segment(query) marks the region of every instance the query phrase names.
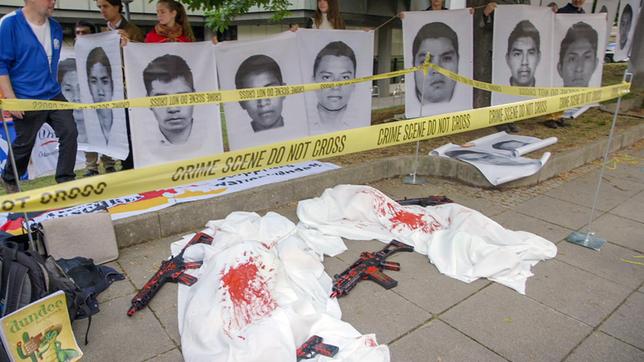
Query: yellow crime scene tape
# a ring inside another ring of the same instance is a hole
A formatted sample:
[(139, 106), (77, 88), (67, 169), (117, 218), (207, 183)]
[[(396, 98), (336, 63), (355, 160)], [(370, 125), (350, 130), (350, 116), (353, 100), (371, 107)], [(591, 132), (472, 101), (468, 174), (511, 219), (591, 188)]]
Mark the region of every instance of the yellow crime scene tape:
[[(628, 92), (630, 88), (629, 82), (600, 88), (582, 88), (572, 93), (556, 95), (514, 103), (425, 117), (307, 137), (295, 140), (259, 146), (155, 166), (86, 178), (33, 190), (0, 197), (0, 212), (29, 212), (68, 207), (128, 195), (139, 192), (171, 187), (305, 161), (323, 159), (460, 133), (549, 114), (571, 108), (616, 98)], [(458, 81), (462, 77), (426, 62), (422, 66), (362, 79), (373, 80), (420, 70), (427, 71), (429, 66)], [(27, 108), (11, 108), (12, 105), (25, 107), (27, 102), (41, 102), (37, 101), (21, 101), (1, 104), (8, 110), (27, 110)], [(295, 86), (310, 90), (316, 90), (329, 85), (337, 86), (338, 82)], [(153, 100), (163, 97), (154, 97), (146, 99), (127, 100), (128, 108), (135, 101), (148, 108)], [(242, 95), (241, 90), (216, 92), (238, 97)], [(474, 87), (486, 87), (490, 84), (466, 79)], [(263, 89), (253, 89), (255, 93), (244, 100), (266, 98), (257, 94)], [(73, 104), (62, 102), (44, 102), (48, 104), (64, 104), (67, 110)], [(343, 85), (357, 83), (347, 80)]]

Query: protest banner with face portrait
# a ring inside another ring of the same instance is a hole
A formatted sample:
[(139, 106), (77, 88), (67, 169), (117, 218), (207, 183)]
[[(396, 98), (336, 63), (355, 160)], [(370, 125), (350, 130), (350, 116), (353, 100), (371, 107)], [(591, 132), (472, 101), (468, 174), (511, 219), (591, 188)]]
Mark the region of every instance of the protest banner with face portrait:
[[(314, 83), (349, 80), (359, 77), (369, 76), (373, 75), (373, 55), (374, 33), (360, 30), (316, 30), (302, 29), (296, 33), (304, 83)], [(305, 93), (310, 134), (314, 135), (347, 129), (370, 126), (371, 120), (371, 94), (369, 81), (348, 86), (331, 88)]]
[(555, 50), (553, 62), (555, 66), (553, 73), (553, 86), (576, 87), (600, 87), (601, 83), (605, 48), (602, 41), (606, 38), (606, 13), (600, 14), (556, 14), (555, 19), (555, 34), (553, 47)]
[[(220, 116), (220, 106), (216, 104), (193, 106), (174, 106), (151, 108), (132, 108), (131, 113), (131, 135), (135, 167), (140, 167), (199, 157), (223, 152), (223, 141)], [(125, 47), (124, 54), (128, 94), (130, 98), (169, 95), (218, 90), (214, 50), (211, 42), (199, 42), (195, 43), (170, 43), (150, 44), (132, 43)]]
[[(278, 35), (251, 41), (236, 41), (219, 43), (215, 48), (217, 56), (217, 69), (222, 89), (236, 89), (257, 88), (303, 84), (295, 32), (285, 32)], [(229, 144), (231, 150), (300, 138), (308, 135), (308, 128), (304, 97), (303, 93), (289, 96), (228, 103), (224, 104)]]
[[(406, 68), (420, 65), (424, 62), (426, 54), (430, 54), (430, 62), (469, 78), (472, 78), (473, 71), (472, 22), (472, 16), (468, 10), (450, 10), (441, 11), (406, 12), (403, 21), (403, 40), (404, 62)], [(429, 73), (426, 77), (421, 71), (405, 75), (406, 91), (405, 98), (406, 118), (413, 118), (469, 109), (472, 109), (472, 88), (456, 82), (430, 69)]]
[[(124, 100), (124, 91), (120, 43), (120, 35), (115, 31), (102, 33), (86, 35), (78, 38), (74, 47), (76, 57), (77, 75), (80, 88), (80, 98), (83, 103), (93, 103)], [(129, 152), (125, 111), (122, 107), (112, 109), (84, 110), (84, 120), (87, 138), (86, 150), (101, 153), (117, 159), (125, 159)]]
[(604, 45), (604, 49), (607, 46), (613, 23), (617, 14), (619, 0), (598, 0), (594, 12), (595, 14), (599, 14), (606, 13), (607, 15), (607, 20), (606, 37)]
[(641, 5), (641, 0), (621, 0), (620, 3), (618, 23), (617, 42), (615, 51), (614, 60), (617, 61), (623, 61), (629, 58), (636, 25)]
[[(497, 84), (529, 87), (534, 86), (551, 86), (552, 37), (554, 14), (551, 9), (543, 7), (535, 7), (524, 5), (508, 5), (506, 6), (498, 6), (495, 12), (495, 19), (504, 19), (504, 21), (494, 21), (492, 83)], [(528, 98), (496, 93), (492, 93), (492, 104), (496, 105), (524, 100)]]

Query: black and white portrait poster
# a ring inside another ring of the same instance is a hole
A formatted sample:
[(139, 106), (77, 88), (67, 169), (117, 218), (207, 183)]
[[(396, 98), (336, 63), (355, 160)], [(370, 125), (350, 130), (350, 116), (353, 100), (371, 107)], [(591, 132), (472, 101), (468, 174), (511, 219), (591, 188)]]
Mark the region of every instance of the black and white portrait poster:
[[(135, 168), (194, 158), (223, 152), (223, 140), (221, 128), (220, 107), (217, 103), (194, 106), (174, 106), (151, 108), (131, 108), (130, 113), (131, 120), (130, 124)], [(152, 44), (130, 43), (124, 48), (124, 53), (128, 98), (169, 95), (218, 90), (214, 49), (211, 42), (198, 42), (196, 43), (166, 43)]]
[(532, 159), (521, 156), (524, 154), (557, 142), (556, 137), (544, 140), (525, 136), (511, 135), (501, 132), (472, 141), (462, 146), (449, 143), (433, 150), (430, 154), (437, 156), (453, 158), (470, 164), (477, 168), (492, 185), (498, 185), (532, 175), (540, 171), (551, 156), (550, 152), (545, 152), (540, 159)]
[[(303, 79), (303, 83), (314, 83), (350, 80), (355, 78), (373, 75), (374, 32), (358, 30), (318, 30), (302, 29), (296, 33)], [(347, 129), (370, 126), (371, 121), (371, 106), (372, 100), (370, 86), (370, 82), (363, 82), (357, 84), (305, 93), (310, 135), (314, 135)]]
[[(120, 43), (120, 35), (115, 31), (82, 36), (76, 41), (75, 48), (78, 81), (80, 86), (81, 102), (86, 103), (93, 103), (124, 100), (124, 91)], [(125, 159), (129, 154), (125, 111), (122, 107), (112, 109), (84, 110), (84, 119), (87, 136), (87, 150), (101, 153), (117, 159)]]
[(555, 19), (554, 46), (555, 52), (553, 62), (555, 66), (553, 73), (553, 87), (601, 87), (601, 82), (605, 49), (602, 45), (606, 35), (606, 14), (556, 14)]
[[(81, 92), (74, 49), (69, 47), (62, 47), (58, 68), (57, 78), (61, 88), (61, 92), (68, 102), (81, 103)], [(78, 133), (78, 150), (85, 151), (88, 146), (88, 141), (83, 110), (78, 109), (73, 111), (73, 115), (76, 125)]]
[(604, 45), (605, 48), (607, 46), (613, 23), (617, 14), (619, 0), (598, 0), (595, 9), (594, 13), (598, 14), (605, 13), (607, 14), (607, 22), (606, 37)]
[[(468, 9), (460, 10), (406, 12), (403, 21), (403, 40), (404, 62), (405, 68), (422, 65), (426, 54), (430, 54), (431, 62), (449, 70), (469, 78), (473, 75), (472, 16)], [(406, 89), (405, 98), (406, 118), (413, 118), (469, 109), (472, 109), (472, 88), (452, 80), (430, 69), (429, 74), (425, 77), (422, 70), (405, 76)]]
[(640, 9), (641, 0), (620, 0), (617, 37), (614, 59), (616, 61), (621, 61), (626, 60), (629, 56), (635, 29)]
[[(552, 60), (552, 38), (554, 14), (550, 8), (544, 7), (534, 7), (526, 5), (499, 5), (495, 11), (495, 19), (504, 19), (504, 21), (494, 21), (492, 83), (502, 85), (523, 86), (530, 87), (539, 86), (546, 87), (551, 85)], [(529, 98), (492, 92), (492, 105), (496, 105), (524, 100)]]
[[(217, 69), (222, 89), (238, 89), (271, 87), (283, 85), (303, 84), (295, 33), (290, 31), (259, 40), (226, 42), (220, 43), (215, 47), (217, 58)], [(292, 96), (266, 98), (248, 101), (225, 103), (224, 107), (229, 145), (232, 150), (300, 138), (308, 135), (308, 128), (304, 95), (297, 94)]]

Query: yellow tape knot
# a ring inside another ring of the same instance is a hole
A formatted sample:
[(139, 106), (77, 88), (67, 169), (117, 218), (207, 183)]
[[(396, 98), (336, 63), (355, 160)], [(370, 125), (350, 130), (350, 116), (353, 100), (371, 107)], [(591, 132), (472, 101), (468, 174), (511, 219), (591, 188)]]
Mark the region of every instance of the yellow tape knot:
[(430, 61), (431, 57), (429, 52), (427, 52), (423, 63), (423, 70), (424, 76), (427, 76), (429, 72), (430, 64), (431, 64)]

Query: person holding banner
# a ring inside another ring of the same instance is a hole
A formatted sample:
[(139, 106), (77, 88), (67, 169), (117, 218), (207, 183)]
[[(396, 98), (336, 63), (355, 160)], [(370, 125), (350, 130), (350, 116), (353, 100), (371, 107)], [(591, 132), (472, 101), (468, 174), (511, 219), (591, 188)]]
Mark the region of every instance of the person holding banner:
[(176, 0), (160, 0), (157, 2), (156, 9), (158, 22), (152, 30), (146, 34), (145, 43), (185, 42), (194, 42), (195, 38), (186, 13), (184, 6)]
[[(305, 27), (309, 29), (340, 29), (342, 30), (346, 28), (342, 17), (340, 13), (340, 8), (338, 0), (317, 0), (317, 7), (314, 18), (308, 18)], [(296, 31), (299, 29), (299, 25), (293, 24), (290, 29), (292, 31)]]
[[(63, 39), (62, 26), (51, 17), (54, 10), (55, 1), (25, 0), (23, 7), (5, 16), (0, 23), (0, 92), (7, 98), (66, 101), (56, 78)], [(45, 122), (51, 125), (59, 139), (59, 154), (55, 177), (58, 183), (74, 180), (75, 176), (74, 170), (77, 150), (77, 130), (72, 110), (47, 110), (43, 111), (12, 111), (16, 133), (16, 137), (13, 143), (13, 155), (17, 170), (13, 169), (12, 162), (6, 162), (1, 178), (8, 194), (19, 191), (14, 173), (21, 175), (26, 172), (38, 131)]]

